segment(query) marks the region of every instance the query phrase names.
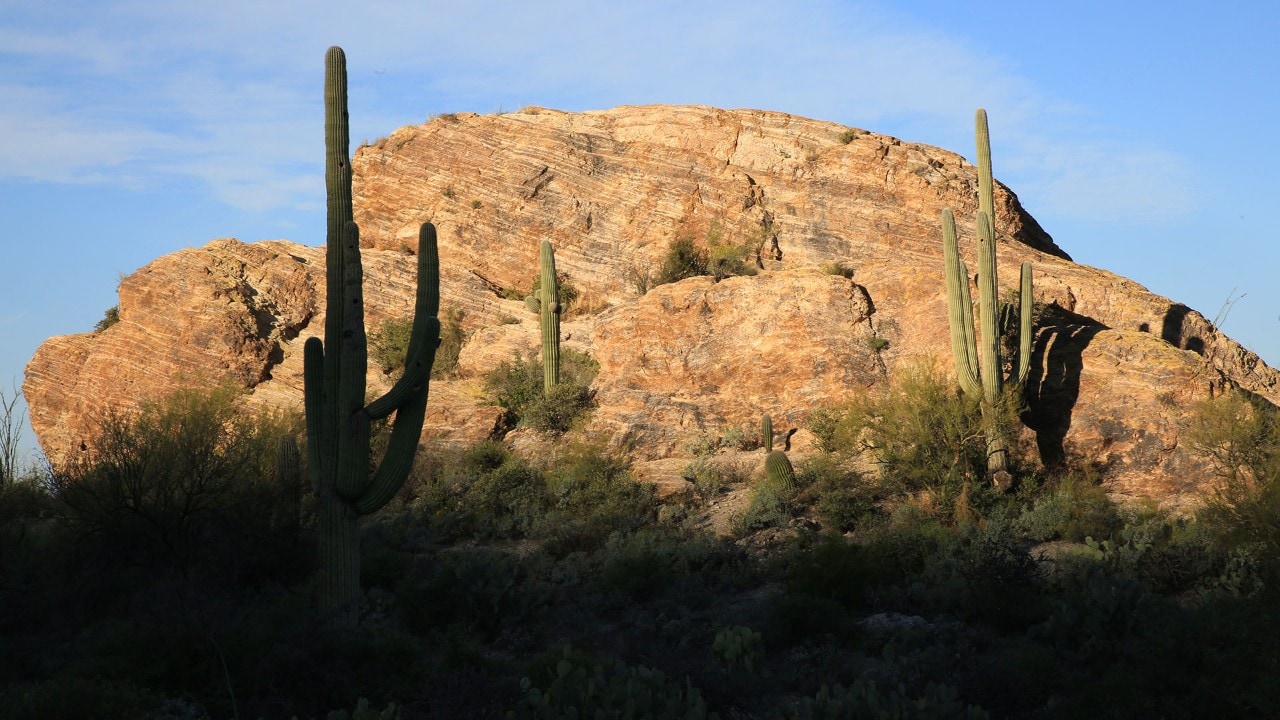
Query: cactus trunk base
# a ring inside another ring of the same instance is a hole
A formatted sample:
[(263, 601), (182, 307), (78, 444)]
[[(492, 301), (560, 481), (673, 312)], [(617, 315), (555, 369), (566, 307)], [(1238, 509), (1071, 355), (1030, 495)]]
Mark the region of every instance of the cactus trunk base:
[(319, 607), (329, 614), (329, 619), (340, 626), (354, 626), (358, 620), (360, 593), (360, 560), (358, 522), (359, 515), (353, 507), (333, 494), (319, 497), (317, 522), (319, 559), (316, 591)]

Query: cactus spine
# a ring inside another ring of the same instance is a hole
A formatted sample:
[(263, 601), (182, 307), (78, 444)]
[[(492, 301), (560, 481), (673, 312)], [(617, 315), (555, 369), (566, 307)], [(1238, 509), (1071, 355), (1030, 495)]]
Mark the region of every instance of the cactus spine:
[[(979, 314), (977, 337), (974, 332), (968, 269), (959, 256), (955, 218), (950, 208), (944, 209), (942, 215), (947, 302), (953, 357), (962, 392), (980, 398), (988, 449), (988, 477), (997, 487), (1006, 488), (1010, 482), (1008, 470), (1008, 439), (1001, 412), (1005, 388), (1000, 343), (998, 283), (995, 248), (993, 180), (986, 110), (978, 109), (975, 120), (979, 177), (979, 209), (977, 213)], [(1019, 390), (1028, 376), (1032, 338), (1032, 272), (1030, 263), (1024, 262), (1021, 267), (1019, 299), (1019, 348), (1007, 384)]]
[[(327, 212), (326, 291), (326, 320), (323, 340), (312, 337), (304, 345), (304, 383), (309, 471), (318, 500), (318, 598), (320, 607), (341, 624), (356, 624), (360, 591), (358, 518), (386, 504), (402, 486), (415, 456), (426, 410), (430, 370), (439, 341), (439, 270), (434, 227), (428, 223), (420, 226), (416, 307), (403, 376), (387, 394), (366, 406), (367, 339), (364, 324), (361, 265), (358, 228), (353, 219), (345, 57), (340, 47), (330, 47), (326, 55), (325, 106)], [(388, 417), (394, 411), (396, 415), (384, 459), (371, 478), (370, 421)]]
[(562, 309), (559, 298), (553, 247), (549, 241), (543, 240), (540, 247), (540, 274), (539, 303), (542, 343), (542, 358), (544, 373), (544, 392), (549, 394), (559, 382), (560, 332), (560, 317)]

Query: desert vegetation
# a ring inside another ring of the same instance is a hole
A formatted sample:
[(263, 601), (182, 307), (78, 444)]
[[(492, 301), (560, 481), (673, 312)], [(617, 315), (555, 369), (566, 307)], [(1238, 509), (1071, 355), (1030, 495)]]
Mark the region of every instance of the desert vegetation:
[[(844, 405), (806, 409), (810, 449), (792, 453), (769, 417), (691, 440), (686, 487), (664, 497), (636, 477), (625, 450), (589, 433), (595, 361), (560, 344), (559, 318), (568, 303), (548, 241), (540, 247), (540, 281), (526, 302), (540, 315), (541, 358), (517, 357), (486, 374), (484, 390), (509, 416), (493, 438), (463, 448), (420, 441), (433, 368), (457, 356), (463, 337), (457, 316), (442, 334), (435, 230), (421, 226), (416, 310), (411, 322), (382, 325), (367, 343), (359, 289), (360, 255), (346, 160), (345, 60), (333, 47), (326, 81), (330, 228), (325, 335), (304, 345), (305, 418), (250, 410), (235, 387), (192, 388), (99, 419), (97, 437), (61, 467), (18, 471), (7, 440), (0, 447), (0, 718), (654, 718), (1015, 718), (1019, 719), (1269, 717), (1278, 703), (1280, 564), (1280, 410), (1231, 388), (1186, 415), (1186, 441), (1215, 467), (1214, 490), (1195, 513), (1118, 504), (1106, 493), (1089, 458), (1071, 458), (1042, 470), (1018, 424), (1030, 313), (1030, 277), (1023, 283), (1018, 352), (1005, 379), (992, 254), (985, 252), (979, 347), (972, 334), (967, 269), (951, 275), (952, 334), (961, 387), (934, 365), (901, 366), (888, 382)], [(750, 244), (735, 244), (676, 240), (657, 280), (749, 273)], [(369, 403), (365, 395), (368, 361), (398, 380), (386, 395)], [(15, 405), (0, 394), (0, 441), (10, 437)], [(512, 428), (536, 442), (508, 442)]]
[[(622, 717), (632, 702), (656, 717), (863, 718), (873, 707), (897, 717), (1016, 718), (1266, 716), (1276, 699), (1271, 669), (1280, 658), (1274, 611), (1280, 556), (1274, 461), (1280, 454), (1274, 410), (1232, 393), (1196, 409), (1188, 428), (1196, 444), (1220, 460), (1220, 489), (1196, 516), (1115, 505), (1084, 467), (1042, 477), (1013, 443), (1014, 492), (999, 492), (987, 482), (980, 412), (972, 401), (923, 370), (876, 397), (816, 414), (812, 427), (823, 448), (797, 461), (793, 488), (779, 488), (764, 475), (765, 447), (750, 451), (758, 467), (720, 476), (715, 488), (656, 499), (652, 487), (636, 481), (624, 456), (576, 431), (560, 437), (552, 456), (522, 457), (496, 440), (461, 449), (426, 448), (396, 497), (362, 522), (358, 625), (336, 628), (315, 610), (316, 505), (297, 474), (277, 472), (277, 437), (299, 433), (298, 419), (244, 412), (230, 390), (185, 391), (131, 415), (102, 418), (103, 440), (65, 473), (25, 476), (5, 485), (0, 506), (0, 638), (0, 717), (322, 717), (337, 709), (415, 718), (595, 716)], [(774, 499), (752, 505), (725, 536), (706, 529), (717, 496), (751, 490)], [(532, 361), (528, 384), (541, 379)]]

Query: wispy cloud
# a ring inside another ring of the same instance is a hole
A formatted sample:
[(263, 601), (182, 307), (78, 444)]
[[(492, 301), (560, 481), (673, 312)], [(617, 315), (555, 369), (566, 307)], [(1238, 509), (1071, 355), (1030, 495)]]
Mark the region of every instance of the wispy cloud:
[(354, 6), (332, 1), (161, 3), (135, 1), (82, 3), (80, 24), (67, 28), (65, 8), (29, 9), (20, 17), (0, 15), (0, 59), (16, 68), (1, 91), (0, 150), (9, 160), (0, 173), (38, 181), (156, 183), (176, 174), (198, 180), (227, 205), (256, 211), (309, 204), (318, 157), (319, 65), (325, 45), (343, 43), (351, 60), (354, 138), (375, 137), (440, 110), (514, 108), (529, 103), (584, 110), (628, 103), (673, 102), (774, 109), (886, 131), (970, 154), (972, 110), (979, 103), (991, 110), (1002, 175), (1058, 213), (1086, 212), (1100, 219), (1177, 217), (1190, 211), (1194, 175), (1174, 150), (1105, 141), (1107, 128), (1087, 121), (1088, 113), (1034, 85), (992, 50), (920, 24), (879, 4), (821, 0), (682, 3), (655, 1), (618, 4), (563, 0), (534, 4), (513, 2), (429, 3), (398, 0)]

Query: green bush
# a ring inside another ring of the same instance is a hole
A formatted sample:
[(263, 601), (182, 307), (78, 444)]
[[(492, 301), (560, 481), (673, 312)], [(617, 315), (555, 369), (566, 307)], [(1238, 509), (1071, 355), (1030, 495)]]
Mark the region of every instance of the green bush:
[(927, 608), (948, 613), (1006, 630), (1020, 630), (1043, 617), (1040, 563), (1029, 553), (1029, 543), (1019, 538), (1012, 524), (997, 516), (979, 525), (968, 525), (959, 530), (955, 541), (948, 543), (944, 550), (927, 558), (920, 582), (912, 588), (916, 601)]
[(409, 567), (397, 585), (396, 595), (403, 619), (410, 630), (422, 634), (454, 625), (492, 642), (502, 631), (524, 626), (526, 632), (546, 612), (550, 598), (549, 587), (533, 578), (524, 560), (513, 554), (491, 548), (458, 548), (434, 557), (420, 556)]
[(904, 685), (891, 686), (887, 692), (880, 691), (873, 680), (862, 676), (849, 687), (823, 685), (817, 694), (798, 703), (792, 716), (798, 720), (828, 720), (866, 718), (882, 718), (886, 720), (985, 720), (990, 716), (980, 707), (962, 702), (955, 688), (947, 685), (928, 683), (920, 694), (910, 693)]
[(722, 232), (718, 226), (713, 226), (707, 235), (707, 272), (717, 281), (732, 276), (751, 276), (757, 274), (757, 269), (752, 261), (754, 252), (760, 244), (760, 238), (750, 238), (740, 243), (724, 241)]
[(503, 362), (485, 375), (485, 386), (493, 402), (508, 411), (508, 423), (553, 432), (564, 432), (593, 405), (593, 396), (590, 386), (599, 368), (598, 364), (585, 353), (569, 348), (562, 348), (560, 355), (561, 367), (560, 382), (549, 395), (544, 392), (544, 379), (541, 361), (535, 358), (523, 358), (518, 355), (509, 362)]
[(691, 277), (709, 275), (718, 281), (734, 275), (756, 275), (757, 269), (751, 258), (761, 242), (759, 238), (750, 238), (738, 244), (724, 240), (722, 228), (714, 224), (708, 231), (705, 244), (700, 244), (686, 235), (675, 239), (669, 245), (661, 267), (652, 280), (652, 285), (671, 283)]
[(1076, 476), (1068, 476), (1057, 483), (1053, 489), (1035, 499), (1029, 507), (1024, 507), (1017, 521), (1018, 528), (1027, 537), (1038, 542), (1053, 540), (1082, 541), (1087, 537), (1102, 539), (1111, 538), (1124, 524), (1118, 509), (1101, 486)]
[(544, 479), (539, 471), (495, 441), (485, 441), (456, 454), (439, 459), (431, 469), (429, 476), (417, 489), (419, 496), (411, 505), (417, 514), (428, 519), (433, 530), (449, 538), (526, 538), (549, 506)]
[(750, 502), (743, 512), (732, 519), (732, 527), (735, 534), (741, 536), (764, 529), (785, 527), (792, 518), (792, 501), (795, 495), (795, 490), (770, 482), (766, 478), (757, 483), (753, 490)]
[(546, 541), (547, 550), (559, 557), (574, 551), (588, 551), (597, 548), (613, 533), (630, 533), (655, 521), (658, 509), (654, 485), (637, 482), (631, 473), (628, 460), (622, 455), (610, 452), (601, 446), (593, 443), (577, 443), (568, 447), (552, 462), (545, 475), (549, 509), (536, 525), (535, 533)]
[[(412, 318), (400, 317), (384, 319), (369, 336), (369, 358), (382, 373), (398, 378), (403, 372), (412, 328)], [(442, 326), (440, 341), (431, 370), (431, 379), (450, 377), (456, 371), (461, 349), (466, 337), (461, 325), (462, 311), (455, 309), (447, 312)]]
[(180, 390), (162, 401), (145, 402), (136, 414), (110, 413), (100, 421), (99, 436), (58, 476), (59, 498), (65, 505), (68, 525), (104, 562), (99, 571), (124, 564), (185, 573), (246, 574), (264, 579), (285, 569), (274, 565), (292, 559), (284, 550), (297, 542), (282, 533), (296, 532), (297, 522), (280, 524), (282, 518), (299, 518), (303, 489), (296, 484), (276, 485), (274, 469), (278, 439), (298, 432), (299, 419), (265, 412), (249, 413), (239, 404), (239, 390), (226, 384), (211, 390)]
[(945, 519), (963, 519), (975, 510), (984, 511), (997, 501), (986, 480), (986, 447), (978, 402), (959, 393), (938, 369), (925, 366), (905, 367), (891, 386), (879, 392), (863, 396), (843, 408), (816, 413), (810, 422), (821, 448), (844, 454), (860, 456), (879, 465), (883, 496), (910, 500)]
[(692, 238), (686, 237), (680, 237), (672, 241), (665, 256), (661, 267), (653, 281), (653, 286), (677, 282), (684, 279), (709, 274), (707, 254), (705, 250), (697, 246)]
[(104, 313), (103, 318), (96, 322), (94, 326), (94, 332), (99, 333), (119, 322), (120, 318), (119, 313), (119, 306), (117, 305), (107, 309)]
[(607, 663), (567, 647), (550, 667), (523, 679), (521, 685), (526, 694), (524, 701), (508, 714), (508, 718), (523, 718), (543, 720), (579, 718), (648, 718), (652, 720), (713, 720), (719, 716), (708, 711), (699, 690), (688, 684), (668, 677), (660, 671), (641, 666), (629, 666), (621, 661)]
[(161, 706), (163, 698), (153, 691), (124, 681), (70, 677), (60, 677), (26, 685), (22, 685), (0, 691), (0, 718), (92, 718), (104, 720), (134, 720), (141, 717), (151, 717)]
[(787, 560), (786, 586), (788, 593), (836, 601), (848, 609), (863, 609), (867, 607), (872, 593), (876, 587), (896, 580), (901, 574), (894, 558), (879, 552), (877, 547), (847, 540), (837, 536), (825, 536), (819, 543), (810, 549), (794, 552)]
[[(1235, 391), (1201, 403), (1192, 410), (1188, 436), (1188, 444), (1214, 464), (1217, 476), (1205, 505), (1198, 516), (1222, 542), (1230, 546), (1257, 544), (1265, 549), (1265, 556), (1280, 560), (1280, 411), (1265, 401), (1249, 396), (1243, 391)], [(1280, 575), (1280, 562), (1273, 564), (1272, 572)]]
[(797, 469), (798, 486), (810, 488), (817, 497), (813, 507), (822, 526), (826, 530), (840, 533), (849, 532), (873, 520), (877, 511), (879, 487), (873, 482), (869, 482), (859, 474), (846, 468), (837, 456), (827, 453), (819, 453), (811, 456), (802, 461)]

